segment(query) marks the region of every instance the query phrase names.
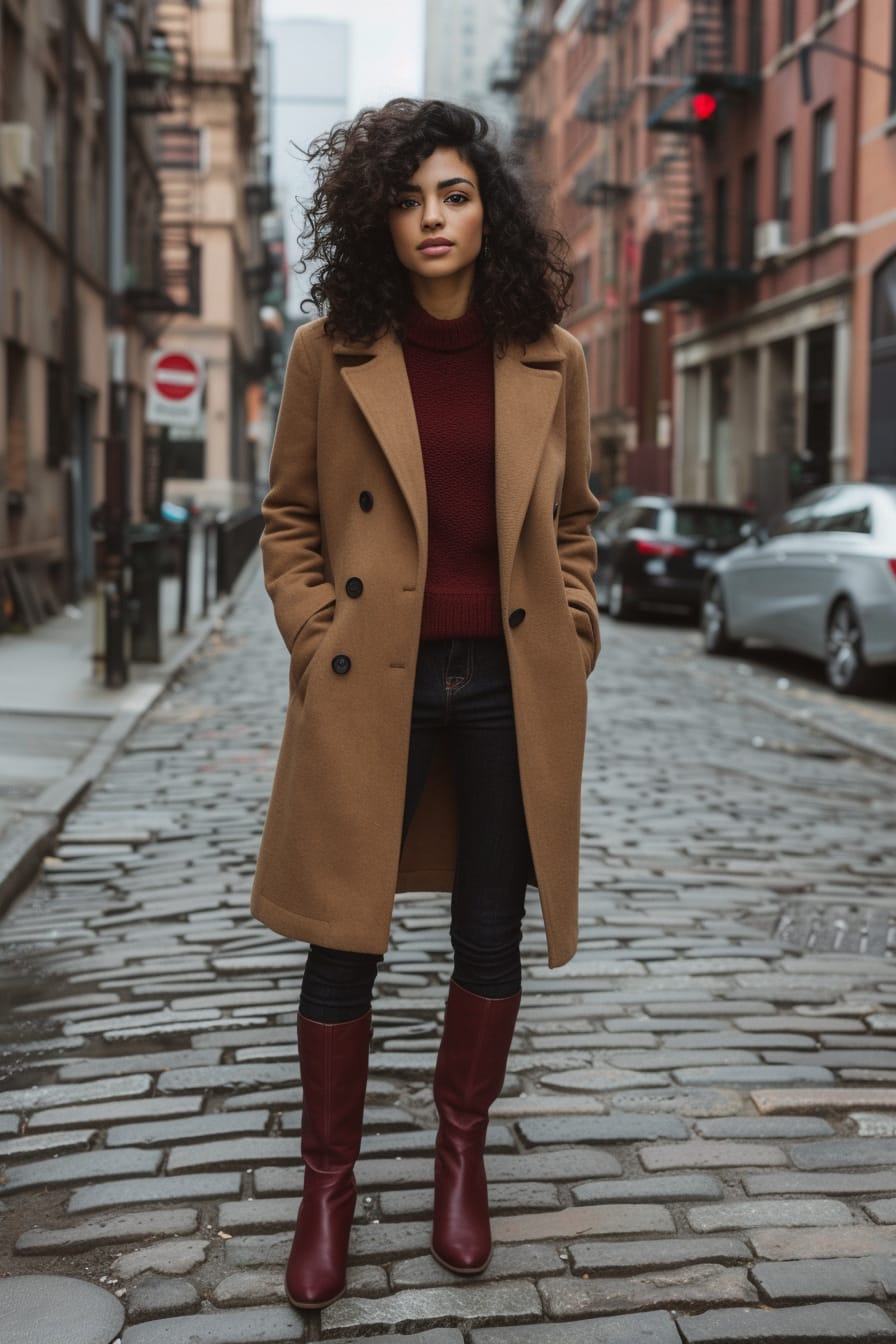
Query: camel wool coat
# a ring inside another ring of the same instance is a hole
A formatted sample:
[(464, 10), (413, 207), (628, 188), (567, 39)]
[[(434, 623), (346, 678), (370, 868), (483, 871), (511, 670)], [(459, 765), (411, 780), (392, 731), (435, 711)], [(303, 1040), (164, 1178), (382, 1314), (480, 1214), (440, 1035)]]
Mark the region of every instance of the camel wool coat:
[[(401, 839), (414, 679), (427, 565), (427, 488), (414, 408), (400, 343), (392, 332), (367, 346), (331, 339), (319, 319), (298, 330), (291, 350), (273, 448), (262, 547), (266, 584), (290, 659), (290, 693), (284, 731), (252, 892), (252, 912), (267, 926), (288, 937), (346, 950), (382, 954), (387, 949), (395, 891), (451, 891), (454, 871), (455, 813), (447, 759), (435, 759), (403, 849)], [(586, 681), (600, 649), (593, 579), (596, 557), (590, 526), (598, 505), (589, 488), (589, 407), (583, 351), (572, 335), (556, 327), (536, 342), (495, 356), (495, 445), (500, 597), (511, 675), (523, 799), (551, 966), (563, 965), (577, 945), (580, 796), (586, 721)]]

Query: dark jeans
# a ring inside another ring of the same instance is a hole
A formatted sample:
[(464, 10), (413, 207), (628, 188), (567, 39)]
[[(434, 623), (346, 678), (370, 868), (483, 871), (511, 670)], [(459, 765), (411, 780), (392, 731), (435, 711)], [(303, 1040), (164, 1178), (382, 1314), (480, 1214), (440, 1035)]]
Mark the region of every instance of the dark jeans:
[[(452, 894), (450, 935), (454, 954), (453, 978), (464, 988), (483, 997), (500, 998), (518, 993), (521, 984), (520, 943), (530, 856), (520, 783), (508, 661), (504, 639), (499, 637), (421, 641), (416, 669), (402, 838), (406, 837), (437, 745), (444, 740), (453, 766), (456, 790), (458, 831), (456, 870)], [(300, 1013), (319, 1022), (347, 1022), (361, 1016), (370, 1008), (379, 955), (335, 950), (311, 944), (303, 977)]]

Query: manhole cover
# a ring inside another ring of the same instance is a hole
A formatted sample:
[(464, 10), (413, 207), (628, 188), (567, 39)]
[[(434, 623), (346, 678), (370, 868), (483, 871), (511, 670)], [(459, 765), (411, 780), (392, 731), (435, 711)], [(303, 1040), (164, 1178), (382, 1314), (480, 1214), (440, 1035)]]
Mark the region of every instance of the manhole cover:
[(784, 907), (774, 931), (775, 938), (788, 948), (819, 952), (848, 953), (854, 955), (882, 956), (888, 952), (896, 952), (896, 913), (884, 907), (865, 907), (841, 904), (816, 904), (808, 902), (793, 902)]
[(121, 1303), (113, 1294), (98, 1286), (72, 1277), (37, 1273), (13, 1276), (0, 1282), (0, 1320), (3, 1326), (3, 1339), (13, 1344), (60, 1344), (111, 1344), (117, 1337), (126, 1316)]

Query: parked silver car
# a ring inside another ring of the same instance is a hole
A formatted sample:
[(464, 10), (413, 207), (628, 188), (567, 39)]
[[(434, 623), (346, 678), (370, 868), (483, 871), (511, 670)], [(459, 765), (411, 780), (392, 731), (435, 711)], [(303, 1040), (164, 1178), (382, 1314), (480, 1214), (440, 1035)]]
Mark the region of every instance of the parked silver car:
[(731, 653), (743, 639), (755, 638), (823, 660), (830, 686), (842, 693), (864, 690), (876, 669), (896, 668), (896, 485), (852, 483), (822, 487), (799, 499), (767, 532), (757, 527), (746, 542), (719, 559), (704, 585), (701, 615), (704, 649), (711, 654)]

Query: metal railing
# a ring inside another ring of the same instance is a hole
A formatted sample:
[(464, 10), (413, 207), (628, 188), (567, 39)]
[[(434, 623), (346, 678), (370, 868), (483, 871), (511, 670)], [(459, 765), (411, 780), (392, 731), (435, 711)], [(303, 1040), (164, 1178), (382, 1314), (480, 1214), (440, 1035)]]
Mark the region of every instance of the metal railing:
[(216, 586), (218, 596), (230, 592), (242, 568), (259, 543), (263, 527), (263, 519), (259, 508), (253, 505), (215, 523), (216, 534)]

